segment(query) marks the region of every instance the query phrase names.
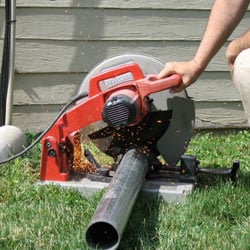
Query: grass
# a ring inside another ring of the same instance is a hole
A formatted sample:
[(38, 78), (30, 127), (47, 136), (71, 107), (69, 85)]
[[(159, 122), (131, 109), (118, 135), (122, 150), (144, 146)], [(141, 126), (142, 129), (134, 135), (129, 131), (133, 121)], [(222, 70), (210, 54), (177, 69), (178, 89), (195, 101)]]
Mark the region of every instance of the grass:
[[(250, 131), (228, 131), (224, 133), (207, 132), (203, 133), (197, 133), (193, 138), (186, 153), (196, 155), (202, 166), (223, 167), (231, 166), (233, 159), (239, 159), (241, 163), (241, 169), (239, 175), (238, 185), (234, 188), (230, 182), (220, 181), (215, 182), (208, 178), (201, 179), (200, 184), (193, 193), (189, 195), (184, 203), (171, 204), (140, 194), (134, 207), (123, 236), (119, 249), (196, 249), (237, 249), (250, 250)], [(85, 230), (95, 210), (102, 195), (99, 193), (90, 198), (84, 198), (74, 190), (62, 190), (52, 185), (44, 186), (37, 185), (39, 169), (40, 146), (38, 145), (24, 157), (7, 164), (0, 166), (0, 249), (66, 249), (85, 249), (84, 238)], [(29, 142), (34, 137), (29, 135)]]

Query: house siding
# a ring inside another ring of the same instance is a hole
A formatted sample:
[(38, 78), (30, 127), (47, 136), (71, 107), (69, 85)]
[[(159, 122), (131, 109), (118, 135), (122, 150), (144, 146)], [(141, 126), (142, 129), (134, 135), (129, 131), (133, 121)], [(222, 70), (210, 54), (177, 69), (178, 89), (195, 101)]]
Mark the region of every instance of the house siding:
[[(141, 0), (115, 1), (107, 0), (103, 1), (57, 0), (52, 1), (42, 0), (17, 0), (16, 47), (16, 69), (14, 85), (14, 97), (13, 124), (26, 131), (39, 132), (43, 130), (53, 121), (60, 109), (72, 96), (76, 94), (81, 83), (85, 76), (95, 65), (108, 58), (127, 53), (137, 53), (150, 55), (158, 58), (164, 62), (170, 61), (189, 60), (193, 55), (200, 41), (213, 1), (174, 0), (168, 1), (151, 1)], [(210, 63), (204, 73), (195, 84), (188, 88), (188, 94), (195, 100), (196, 110), (196, 128), (236, 128), (247, 126), (240, 97), (235, 88), (229, 74), (225, 59), (226, 43)], [(4, 1), (0, 1), (0, 56), (2, 53), (4, 30)], [(244, 32), (248, 27), (250, 16), (248, 11), (244, 18), (229, 40)]]

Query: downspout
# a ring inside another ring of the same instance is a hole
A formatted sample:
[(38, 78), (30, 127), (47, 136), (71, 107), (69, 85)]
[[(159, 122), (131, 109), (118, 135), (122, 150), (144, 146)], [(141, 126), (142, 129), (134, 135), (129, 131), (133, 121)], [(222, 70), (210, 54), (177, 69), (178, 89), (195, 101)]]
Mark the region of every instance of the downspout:
[(10, 29), (10, 46), (9, 51), (10, 49), (9, 58), (9, 71), (8, 86), (6, 102), (6, 108), (5, 125), (11, 125), (12, 123), (13, 102), (13, 90), (14, 86), (13, 85), (14, 81), (15, 67), (15, 42), (16, 22), (16, 0), (11, 0), (11, 10)]
[(16, 0), (5, 0), (5, 33), (3, 53), (2, 64), (0, 83), (0, 96), (1, 100), (0, 107), (0, 126), (11, 124), (12, 120), (13, 93), (14, 67), (15, 69), (15, 33), (16, 11), (15, 13), (16, 5)]

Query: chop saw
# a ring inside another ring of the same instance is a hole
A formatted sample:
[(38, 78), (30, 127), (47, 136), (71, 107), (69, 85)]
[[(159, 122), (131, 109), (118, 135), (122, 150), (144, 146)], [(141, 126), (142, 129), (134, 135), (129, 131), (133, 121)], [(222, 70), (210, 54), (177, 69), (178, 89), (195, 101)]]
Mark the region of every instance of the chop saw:
[[(195, 157), (184, 155), (193, 133), (195, 118), (195, 107), (194, 102), (187, 94), (186, 90), (174, 94), (170, 93), (171, 88), (181, 83), (181, 77), (175, 74), (163, 79), (158, 80), (156, 76), (164, 66), (161, 61), (151, 56), (134, 54), (126, 54), (105, 60), (92, 69), (80, 85), (77, 101), (59, 117), (57, 121), (42, 138), (42, 150), (40, 176), (41, 181), (65, 181), (70, 180), (72, 172), (77, 171), (87, 174), (91, 178), (106, 175), (110, 172), (102, 168), (95, 160), (90, 151), (82, 153), (80, 146), (80, 131), (91, 128), (88, 137), (104, 153), (114, 158), (117, 166), (121, 158), (130, 148), (140, 148), (147, 152), (149, 158), (156, 167), (157, 171), (162, 168), (161, 164), (156, 160), (158, 156), (162, 156), (169, 171), (178, 172), (180, 178), (190, 181), (194, 181), (196, 174), (204, 170), (197, 168), (199, 163)], [(234, 180), (239, 163), (234, 163), (232, 169), (220, 173), (230, 175)], [(90, 164), (82, 164), (82, 154), (88, 159)], [(181, 168), (175, 166), (181, 161)], [(205, 172), (210, 172), (206, 168)]]
[(194, 102), (187, 95), (186, 90), (176, 94), (171, 94), (169, 89), (179, 84), (181, 80), (180, 76), (176, 74), (164, 79), (158, 80), (155, 75), (163, 68), (163, 63), (157, 59), (143, 55), (128, 54), (106, 60), (98, 65), (89, 73), (80, 86), (78, 94), (86, 93), (85, 97), (78, 101), (60, 117), (53, 127), (42, 137), (42, 151), (40, 179), (44, 180), (67, 181), (70, 177), (70, 171), (75, 163), (73, 158), (76, 147), (76, 133), (90, 125), (97, 130), (88, 135), (91, 140), (105, 153), (115, 158), (123, 154), (132, 147), (143, 148), (151, 155), (161, 155), (169, 166), (175, 166), (185, 151), (191, 138), (193, 131), (195, 116)]

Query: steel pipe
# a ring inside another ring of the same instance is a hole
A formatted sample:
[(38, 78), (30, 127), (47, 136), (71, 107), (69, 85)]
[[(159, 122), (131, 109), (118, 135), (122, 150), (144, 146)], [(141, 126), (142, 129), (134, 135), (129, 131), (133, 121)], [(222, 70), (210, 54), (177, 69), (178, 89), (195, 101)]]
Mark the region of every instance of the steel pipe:
[(92, 249), (116, 249), (119, 245), (121, 238), (137, 196), (140, 190), (149, 167), (148, 159), (146, 155), (137, 149), (132, 149), (127, 152), (122, 159), (108, 188), (97, 208), (94, 215), (87, 228), (85, 236), (85, 241), (87, 246)]

